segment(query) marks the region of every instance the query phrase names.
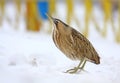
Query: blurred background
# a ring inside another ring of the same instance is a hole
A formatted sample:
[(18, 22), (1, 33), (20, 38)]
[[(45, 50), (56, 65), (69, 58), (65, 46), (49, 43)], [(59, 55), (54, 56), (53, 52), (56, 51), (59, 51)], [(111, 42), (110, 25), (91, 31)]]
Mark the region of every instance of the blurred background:
[(118, 0), (0, 0), (0, 31), (1, 29), (8, 30), (14, 30), (22, 32), (30, 32), (28, 31), (39, 33), (37, 32), (41, 33), (42, 32), (50, 34), (52, 31), (52, 26), (48, 19), (48, 18), (46, 15), (46, 13), (51, 15), (52, 16), (57, 18), (72, 26), (82, 33), (88, 38), (91, 32), (91, 28), (98, 32), (95, 34), (94, 35), (98, 34), (105, 38), (107, 37), (107, 33), (108, 35), (111, 31), (110, 40), (112, 36), (113, 41), (114, 40), (118, 43), (120, 43), (120, 1)]
[[(120, 48), (120, 0), (0, 0), (0, 82), (3, 83), (119, 83), (120, 81), (119, 77), (120, 77)], [(101, 58), (100, 61), (101, 61), (100, 65), (97, 65), (87, 62), (85, 67), (85, 71), (82, 71), (76, 74), (72, 74), (62, 73), (69, 69), (70, 69), (78, 65), (79, 61), (73, 61), (67, 58), (62, 52), (57, 49), (52, 40), (52, 32), (53, 26), (46, 15), (46, 13), (52, 16), (61, 20), (77, 30), (90, 40), (96, 50)]]

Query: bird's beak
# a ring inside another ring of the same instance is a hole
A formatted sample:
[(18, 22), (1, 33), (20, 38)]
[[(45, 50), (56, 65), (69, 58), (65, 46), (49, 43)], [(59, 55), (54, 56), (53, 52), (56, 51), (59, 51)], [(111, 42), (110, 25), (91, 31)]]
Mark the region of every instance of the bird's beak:
[(46, 15), (50, 20), (54, 21), (55, 19), (51, 16), (47, 14)]
[(57, 18), (54, 18), (51, 16), (47, 14), (46, 15), (50, 20), (51, 21), (55, 24), (57, 24), (56, 19)]

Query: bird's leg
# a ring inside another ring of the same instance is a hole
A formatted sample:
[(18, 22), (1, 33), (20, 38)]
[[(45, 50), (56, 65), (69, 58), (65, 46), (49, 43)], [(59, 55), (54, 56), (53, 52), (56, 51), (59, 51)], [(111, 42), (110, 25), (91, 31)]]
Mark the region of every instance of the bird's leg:
[(65, 73), (75, 73), (79, 70), (77, 69), (82, 69), (80, 67), (84, 60), (83, 58), (78, 65), (79, 66), (75, 67), (72, 69), (67, 70)]
[(86, 62), (85, 58), (82, 65), (79, 69), (83, 70), (84, 67), (86, 63)]

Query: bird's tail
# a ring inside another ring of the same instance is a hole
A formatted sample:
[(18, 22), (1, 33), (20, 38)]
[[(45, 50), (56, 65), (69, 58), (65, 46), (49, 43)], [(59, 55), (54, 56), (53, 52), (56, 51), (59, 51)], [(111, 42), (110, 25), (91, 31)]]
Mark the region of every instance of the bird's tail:
[(98, 56), (97, 55), (94, 59), (94, 63), (96, 64), (100, 64), (100, 57)]

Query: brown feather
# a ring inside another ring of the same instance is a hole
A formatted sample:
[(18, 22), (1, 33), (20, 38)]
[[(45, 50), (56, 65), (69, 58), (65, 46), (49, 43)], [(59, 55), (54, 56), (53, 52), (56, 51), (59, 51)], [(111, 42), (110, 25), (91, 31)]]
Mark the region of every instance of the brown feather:
[(53, 32), (53, 40), (58, 49), (59, 49), (69, 58), (73, 60), (80, 60), (84, 58), (87, 58), (85, 59), (96, 64), (100, 64), (100, 58), (98, 54), (94, 48), (93, 46), (88, 39), (84, 37), (81, 33), (76, 30), (72, 28), (66, 24), (59, 20), (58, 19), (58, 23), (57, 21), (54, 29)]

